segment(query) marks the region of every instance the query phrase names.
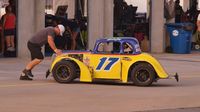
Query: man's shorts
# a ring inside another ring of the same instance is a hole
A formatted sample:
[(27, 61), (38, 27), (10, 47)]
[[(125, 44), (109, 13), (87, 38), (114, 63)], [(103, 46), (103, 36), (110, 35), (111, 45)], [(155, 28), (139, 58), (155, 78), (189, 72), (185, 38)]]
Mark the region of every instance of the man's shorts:
[(43, 60), (44, 58), (44, 57), (41, 51), (41, 46), (38, 45), (30, 42), (28, 42), (27, 45), (29, 50), (31, 54), (31, 58), (32, 60), (37, 59)]

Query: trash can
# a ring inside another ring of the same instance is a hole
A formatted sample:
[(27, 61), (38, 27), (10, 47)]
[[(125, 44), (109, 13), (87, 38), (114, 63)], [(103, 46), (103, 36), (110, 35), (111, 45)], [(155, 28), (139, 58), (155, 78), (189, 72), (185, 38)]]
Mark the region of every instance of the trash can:
[(194, 26), (192, 23), (168, 23), (167, 25), (166, 23), (167, 30), (169, 34), (170, 38), (170, 43), (172, 50), (173, 53), (182, 54), (189, 54), (191, 51), (191, 44), (192, 34)]

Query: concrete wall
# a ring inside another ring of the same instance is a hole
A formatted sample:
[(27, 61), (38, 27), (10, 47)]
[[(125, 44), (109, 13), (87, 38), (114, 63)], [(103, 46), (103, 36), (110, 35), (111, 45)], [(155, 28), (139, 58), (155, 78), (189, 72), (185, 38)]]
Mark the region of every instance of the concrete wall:
[(157, 53), (161, 53), (164, 52), (164, 30), (165, 30), (164, 26), (165, 22), (164, 17), (164, 1), (162, 0), (152, 0), (152, 7), (151, 18), (150, 25), (151, 23), (150, 31), (151, 33), (150, 37), (151, 45), (151, 52)]
[(17, 48), (17, 54), (19, 58), (26, 58), (30, 57), (30, 54), (27, 47), (27, 42), (32, 36), (35, 32), (42, 28), (44, 28), (44, 15), (45, 1), (43, 0), (18, 0), (18, 7), (17, 30), (18, 33), (17, 34), (18, 41), (17, 42), (18, 47)]
[(93, 49), (96, 39), (104, 37), (112, 37), (113, 35), (113, 7), (114, 3), (113, 0), (88, 0), (88, 17), (89, 15), (88, 22), (88, 43), (89, 43), (88, 47), (89, 49)]
[(34, 26), (34, 5), (26, 5), (29, 4), (34, 4), (34, 1), (32, 0), (18, 0), (18, 19), (17, 17), (18, 24), (17, 28), (18, 32), (17, 38), (18, 36), (18, 43), (17, 41), (18, 47), (18, 57), (21, 58), (25, 58), (26, 56), (26, 59), (29, 55), (30, 54), (27, 47), (27, 42), (29, 38), (33, 35), (34, 29), (36, 27), (31, 27)]
[(112, 0), (105, 0), (104, 3), (104, 36), (107, 37), (112, 37), (113, 35), (113, 30), (114, 20), (113, 22), (114, 18), (114, 1)]
[(35, 0), (35, 13), (34, 11), (35, 19), (35, 32), (36, 32), (45, 27), (45, 21), (44, 23), (45, 19), (45, 0)]
[(188, 8), (189, 10), (190, 1), (188, 0), (183, 0), (183, 10), (186, 11), (187, 11)]

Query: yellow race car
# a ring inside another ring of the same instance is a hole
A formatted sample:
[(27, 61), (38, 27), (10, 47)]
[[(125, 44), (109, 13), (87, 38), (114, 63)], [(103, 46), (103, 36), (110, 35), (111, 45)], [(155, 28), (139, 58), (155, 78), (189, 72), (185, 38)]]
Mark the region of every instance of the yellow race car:
[(82, 82), (92, 82), (96, 80), (112, 80), (124, 83), (132, 82), (134, 85), (141, 86), (148, 86), (159, 79), (167, 79), (173, 77), (178, 81), (178, 75), (168, 75), (158, 61), (153, 57), (149, 54), (141, 52), (138, 40), (132, 37), (123, 37), (121, 38), (105, 38), (97, 40), (93, 51), (68, 51), (59, 56), (52, 55), (53, 58), (51, 66), (46, 75), (48, 77), (51, 72), (56, 81), (60, 83), (68, 83), (72, 81), (77, 78)]

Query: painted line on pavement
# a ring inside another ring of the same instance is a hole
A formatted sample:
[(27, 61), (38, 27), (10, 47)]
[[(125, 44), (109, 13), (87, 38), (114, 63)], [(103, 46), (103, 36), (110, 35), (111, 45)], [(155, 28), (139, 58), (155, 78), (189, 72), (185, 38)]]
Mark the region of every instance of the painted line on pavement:
[(13, 87), (18, 87), (31, 86), (39, 86), (52, 85), (57, 83), (36, 83), (34, 84), (12, 84), (4, 85), (0, 85), (0, 88)]
[[(15, 87), (19, 87), (32, 86), (41, 86), (52, 85), (59, 84), (57, 83), (36, 83), (32, 84), (9, 84), (5, 85), (7, 84), (3, 85), (0, 85), (0, 88)], [(193, 78), (200, 78), (200, 75), (196, 76), (192, 75), (193, 76), (181, 76), (178, 78), (182, 79)]]

